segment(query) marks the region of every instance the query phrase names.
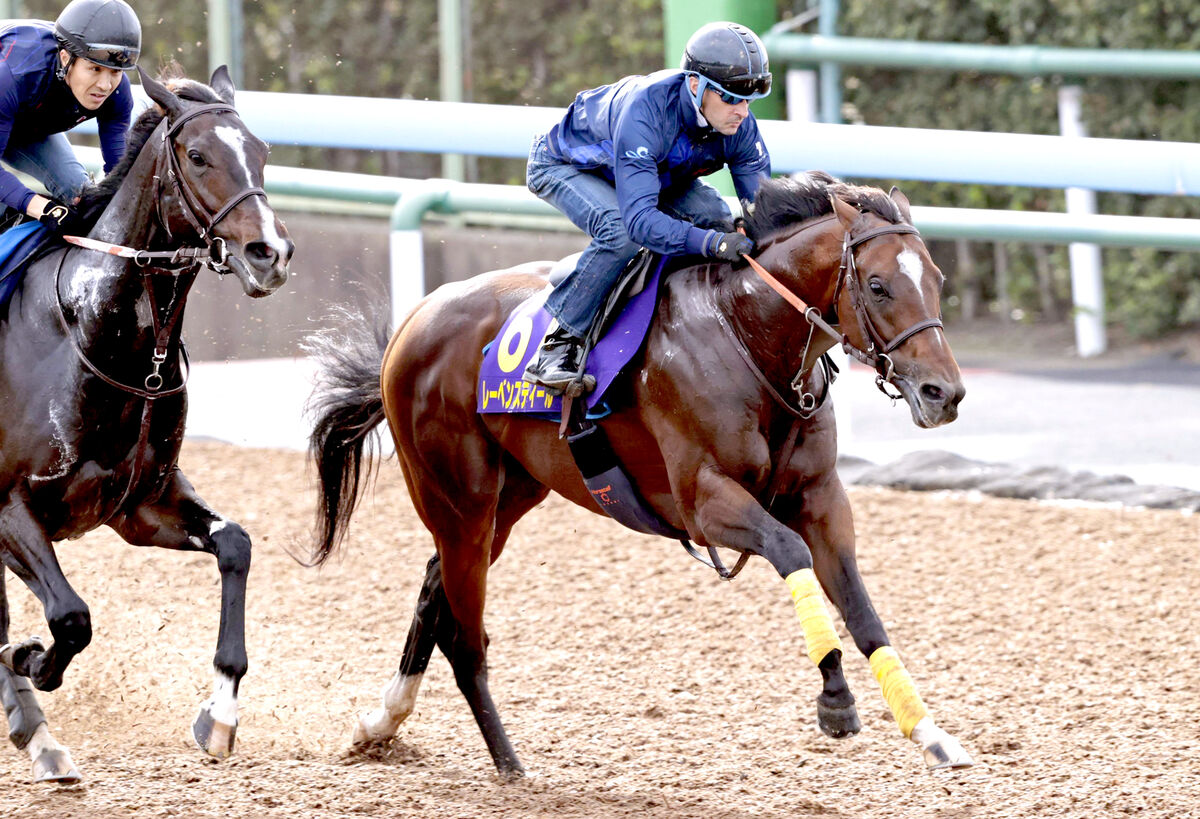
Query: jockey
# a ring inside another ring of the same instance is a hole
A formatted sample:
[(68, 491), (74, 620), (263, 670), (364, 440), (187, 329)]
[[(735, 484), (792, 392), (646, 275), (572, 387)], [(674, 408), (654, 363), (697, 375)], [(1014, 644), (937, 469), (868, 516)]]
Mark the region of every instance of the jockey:
[(664, 70), (645, 76), (633, 76), (579, 94), (560, 123), (533, 141), (527, 168), (528, 188), (556, 207), (593, 238), (574, 269), (550, 294), (544, 306), (554, 319), (538, 353), (524, 373), (524, 380), (559, 392), (578, 377), (584, 337), (626, 265), (642, 246), (664, 255), (696, 254), (733, 262), (755, 250), (752, 240), (735, 231), (731, 211), (716, 189), (698, 179), (728, 165), (742, 205), (753, 202), (761, 180), (770, 176), (770, 160), (748, 102), (768, 95), (772, 78), (764, 45), (752, 31), (736, 23), (718, 22), (702, 26), (686, 43), (680, 70)]
[(0, 202), (58, 231), (74, 227), (73, 206), (89, 177), (63, 132), (92, 117), (97, 119), (105, 172), (115, 166), (123, 154), (133, 106), (129, 78), (123, 73), (133, 68), (140, 54), (141, 28), (137, 16), (125, 0), (72, 0), (53, 23), (37, 20), (0, 21), (0, 160), (42, 181), (52, 198), (35, 194), (6, 168), (0, 168)]

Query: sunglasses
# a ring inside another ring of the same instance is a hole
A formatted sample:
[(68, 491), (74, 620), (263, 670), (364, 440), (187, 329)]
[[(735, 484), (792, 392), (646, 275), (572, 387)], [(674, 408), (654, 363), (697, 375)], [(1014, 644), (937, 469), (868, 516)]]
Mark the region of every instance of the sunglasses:
[(724, 103), (730, 105), (735, 105), (743, 101), (755, 100), (765, 96), (770, 92), (772, 81), (772, 74), (767, 74), (754, 77), (727, 81), (725, 87), (706, 77), (707, 85), (713, 89)]

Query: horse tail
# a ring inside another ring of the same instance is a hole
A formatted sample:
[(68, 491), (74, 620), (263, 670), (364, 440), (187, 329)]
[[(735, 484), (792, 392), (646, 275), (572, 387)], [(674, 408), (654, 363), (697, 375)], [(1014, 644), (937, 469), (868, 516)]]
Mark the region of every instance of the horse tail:
[(362, 491), (371, 480), (377, 463), (378, 437), (371, 433), (385, 418), (380, 381), (381, 366), (390, 335), (387, 319), (381, 314), (368, 318), (355, 308), (343, 305), (334, 308), (331, 327), (308, 336), (300, 346), (318, 363), (315, 387), (305, 409), (315, 421), (309, 439), (309, 457), (315, 464), (320, 484), (314, 542), (310, 560), (305, 565), (314, 566), (323, 564), (343, 540)]

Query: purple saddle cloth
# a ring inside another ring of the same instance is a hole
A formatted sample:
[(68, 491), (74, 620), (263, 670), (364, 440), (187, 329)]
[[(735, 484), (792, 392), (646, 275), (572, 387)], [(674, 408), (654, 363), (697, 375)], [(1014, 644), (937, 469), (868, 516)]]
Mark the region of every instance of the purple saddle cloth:
[[(495, 339), (484, 348), (484, 358), (480, 370), (477, 394), (477, 411), (481, 413), (515, 413), (544, 415), (556, 420), (561, 416), (562, 396), (549, 393), (545, 388), (522, 381), (522, 373), (537, 352), (551, 320), (543, 305), (553, 287), (548, 286), (518, 306), (508, 318)], [(609, 329), (589, 354), (585, 369), (596, 378), (596, 388), (585, 397), (586, 409), (594, 410), (620, 372), (642, 345), (654, 313), (659, 282), (666, 260), (660, 257), (651, 276), (641, 291), (631, 298)]]

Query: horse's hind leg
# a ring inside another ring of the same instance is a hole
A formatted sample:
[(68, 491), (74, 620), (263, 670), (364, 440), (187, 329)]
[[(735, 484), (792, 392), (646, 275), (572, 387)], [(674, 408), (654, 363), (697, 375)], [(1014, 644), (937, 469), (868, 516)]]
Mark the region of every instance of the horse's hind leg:
[[(418, 691), (429, 661), (435, 642), (443, 642), (448, 646), (453, 630), (452, 617), (449, 613), (441, 581), (440, 558), (435, 554), (428, 563), (425, 580), (420, 591), (416, 609), (408, 634), (400, 665), (384, 692), (382, 706), (369, 713), (361, 715), (354, 733), (353, 744), (359, 747), (392, 740), (401, 723), (413, 712)], [(443, 634), (439, 641), (439, 628)]]
[[(27, 678), (18, 676), (8, 668), (0, 666), (0, 703), (4, 708), (9, 728), (9, 738), (18, 750), (27, 750), (32, 760), (34, 781), (70, 784), (80, 781), (81, 777), (72, 760), (69, 751), (55, 740), (48, 729), (45, 716), (36, 699), (32, 686)], [(0, 645), (7, 643), (9, 630), (9, 614), (5, 583), (5, 569), (0, 565)]]

